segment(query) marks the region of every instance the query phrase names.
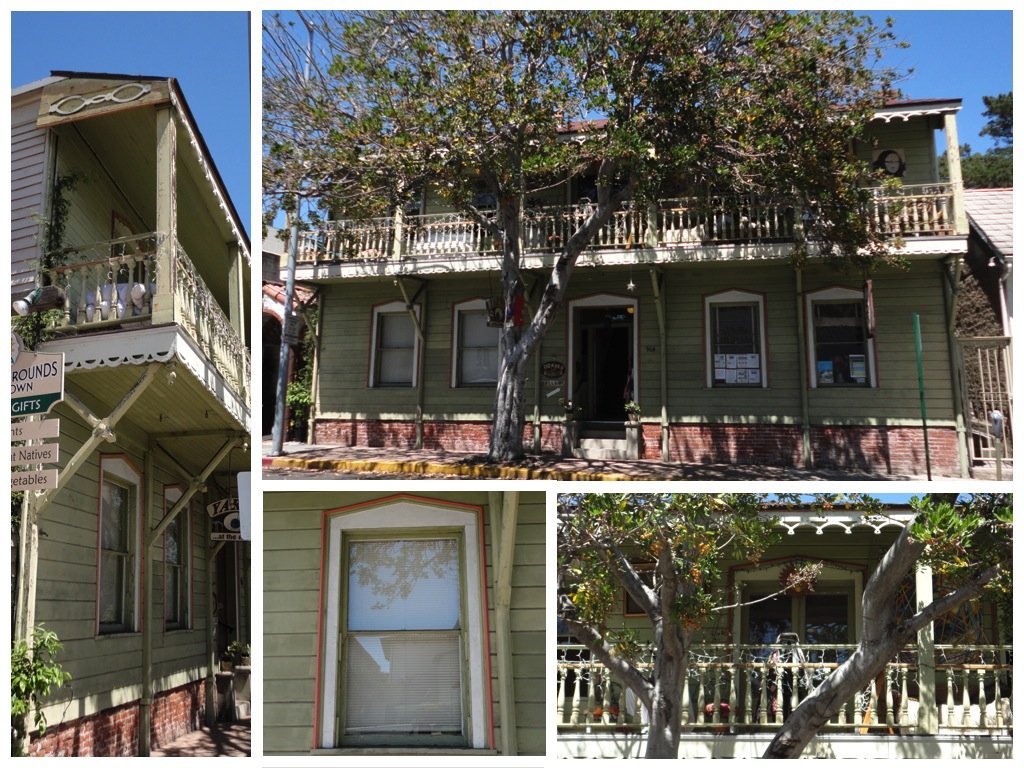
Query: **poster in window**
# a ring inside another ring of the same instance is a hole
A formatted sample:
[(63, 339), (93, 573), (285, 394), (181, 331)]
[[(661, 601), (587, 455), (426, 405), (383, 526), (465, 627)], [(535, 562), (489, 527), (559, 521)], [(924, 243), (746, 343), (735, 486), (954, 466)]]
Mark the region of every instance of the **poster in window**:
[(729, 369), (735, 369), (737, 366), (737, 361), (738, 355), (734, 354), (726, 354), (726, 367)]
[(726, 366), (726, 355), (717, 353), (714, 356), (714, 365), (715, 369), (724, 369)]
[(736, 384), (748, 384), (748, 370), (744, 368), (740, 368), (736, 370)]
[(759, 368), (752, 368), (747, 371), (747, 382), (750, 384), (761, 384), (760, 376), (760, 372)]
[(723, 367), (716, 367), (714, 372), (714, 376), (716, 381), (726, 381), (727, 375), (727, 370)]
[(865, 383), (866, 379), (866, 359), (864, 354), (851, 354), (849, 357), (849, 363), (850, 377), (858, 383)]
[(831, 361), (817, 361), (817, 366), (818, 384), (830, 384), (834, 383), (833, 365)]

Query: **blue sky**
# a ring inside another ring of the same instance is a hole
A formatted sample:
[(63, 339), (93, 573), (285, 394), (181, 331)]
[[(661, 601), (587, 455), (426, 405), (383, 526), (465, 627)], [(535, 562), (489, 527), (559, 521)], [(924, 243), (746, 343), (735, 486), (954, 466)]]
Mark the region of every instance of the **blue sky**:
[(879, 23), (888, 15), (895, 23), (893, 30), (897, 38), (910, 44), (909, 49), (889, 51), (884, 63), (903, 69), (913, 68), (916, 72), (898, 84), (908, 98), (962, 98), (964, 106), (956, 119), (960, 143), (970, 145), (974, 153), (984, 151), (992, 146), (991, 138), (977, 135), (988, 120), (981, 115), (985, 108), (981, 98), (1011, 91), (1013, 87), (1012, 69), (1013, 49), (1013, 13), (1007, 10), (991, 11), (894, 11), (864, 12)]
[(12, 88), (49, 76), (51, 70), (65, 70), (176, 77), (245, 228), (251, 236), (251, 126), (249, 14), (241, 12), (116, 12), (15, 12), (11, 14), (12, 58)]

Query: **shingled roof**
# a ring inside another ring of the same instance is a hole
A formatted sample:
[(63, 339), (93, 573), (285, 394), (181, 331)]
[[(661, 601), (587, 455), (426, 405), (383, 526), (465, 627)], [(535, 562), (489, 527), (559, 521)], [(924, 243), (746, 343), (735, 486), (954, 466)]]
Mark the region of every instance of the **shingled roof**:
[(964, 189), (965, 208), (972, 228), (995, 251), (1005, 259), (1013, 258), (1013, 188), (1001, 189)]

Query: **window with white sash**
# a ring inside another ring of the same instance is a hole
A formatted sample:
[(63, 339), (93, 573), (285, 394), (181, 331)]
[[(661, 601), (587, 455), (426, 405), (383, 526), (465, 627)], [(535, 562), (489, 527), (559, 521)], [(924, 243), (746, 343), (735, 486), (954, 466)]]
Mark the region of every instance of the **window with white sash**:
[(454, 306), (453, 322), (452, 357), (452, 382), (452, 387), (493, 386), (497, 381), (499, 358), (499, 328), (489, 325), (486, 303), (482, 298), (459, 303)]
[(421, 746), (487, 748), (489, 738), (486, 667), (488, 655), (481, 581), (480, 509), (438, 500), (398, 497), (328, 512), (325, 516), (324, 622), (321, 637), (323, 663), (317, 741), (319, 748)]
[[(403, 302), (392, 302), (374, 307), (372, 319), (372, 334), (371, 347), (372, 353), (370, 386), (375, 387), (416, 387), (418, 371), (419, 341), (413, 316)], [(419, 307), (413, 307), (412, 311), (419, 319)]]

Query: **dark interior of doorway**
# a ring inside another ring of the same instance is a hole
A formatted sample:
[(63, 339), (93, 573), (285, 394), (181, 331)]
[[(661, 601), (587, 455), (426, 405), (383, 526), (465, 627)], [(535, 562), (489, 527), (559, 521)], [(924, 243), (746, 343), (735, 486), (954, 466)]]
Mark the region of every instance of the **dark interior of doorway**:
[(580, 437), (622, 437), (624, 433), (624, 402), (633, 398), (634, 384), (632, 379), (633, 361), (633, 307), (621, 306), (577, 308), (577, 350), (575, 398), (583, 410)]

